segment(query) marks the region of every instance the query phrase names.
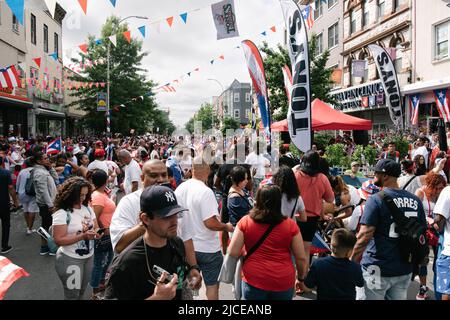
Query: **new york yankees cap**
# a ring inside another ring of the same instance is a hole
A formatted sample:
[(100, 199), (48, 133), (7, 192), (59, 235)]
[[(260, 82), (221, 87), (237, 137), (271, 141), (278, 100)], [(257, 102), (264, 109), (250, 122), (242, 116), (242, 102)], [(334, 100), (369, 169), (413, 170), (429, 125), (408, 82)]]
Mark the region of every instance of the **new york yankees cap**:
[(175, 193), (169, 188), (164, 186), (156, 185), (145, 188), (140, 198), (140, 203), (141, 211), (148, 214), (150, 213), (159, 218), (165, 218), (188, 210), (178, 205)]

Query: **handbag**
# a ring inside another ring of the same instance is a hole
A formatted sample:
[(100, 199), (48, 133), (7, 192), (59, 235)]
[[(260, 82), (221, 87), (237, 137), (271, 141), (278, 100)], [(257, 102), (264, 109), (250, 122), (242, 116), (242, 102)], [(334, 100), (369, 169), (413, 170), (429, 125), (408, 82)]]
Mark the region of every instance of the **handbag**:
[[(49, 251), (54, 254), (58, 251), (59, 247), (56, 243), (53, 237), (53, 226), (49, 227), (49, 232), (47, 232), (44, 228), (40, 227), (37, 232), (44, 240), (46, 240)], [(66, 219), (66, 224), (69, 225), (71, 220), (71, 217), (68, 211), (66, 211), (67, 216)]]
[(239, 259), (241, 260), (240, 267), (241, 268), (245, 262), (261, 245), (269, 235), (276, 225), (272, 223), (268, 228), (263, 235), (259, 240), (248, 252), (245, 257), (234, 257), (227, 253), (224, 259), (220, 272), (219, 276), (218, 281), (229, 284), (232, 284), (234, 280)]
[(27, 179), (25, 185), (25, 194), (31, 197), (35, 197), (36, 195), (34, 183), (34, 169), (30, 171), (30, 175)]
[(104, 235), (103, 237), (97, 240), (95, 240), (95, 250), (106, 251), (111, 248), (112, 250), (112, 246), (111, 239), (110, 235)]

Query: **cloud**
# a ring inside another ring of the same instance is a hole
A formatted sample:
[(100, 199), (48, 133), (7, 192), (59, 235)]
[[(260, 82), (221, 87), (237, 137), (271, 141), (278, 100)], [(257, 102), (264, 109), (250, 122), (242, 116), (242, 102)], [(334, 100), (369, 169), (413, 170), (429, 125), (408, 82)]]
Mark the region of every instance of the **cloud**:
[[(109, 16), (113, 14), (123, 17), (131, 15), (148, 16), (148, 21), (128, 19), (129, 27), (134, 30), (145, 24), (147, 28), (147, 37), (144, 42), (143, 50), (151, 53), (143, 60), (143, 68), (148, 70), (148, 77), (158, 83), (163, 84), (174, 80), (185, 74), (186, 76), (180, 85), (175, 85), (177, 93), (161, 93), (157, 95), (157, 101), (163, 110), (171, 109), (170, 117), (175, 124), (181, 126), (189, 120), (204, 102), (209, 102), (222, 91), (220, 85), (206, 79), (211, 78), (217, 79), (226, 89), (235, 78), (242, 82), (250, 82), (242, 50), (234, 48), (243, 40), (250, 39), (258, 45), (265, 39), (272, 46), (283, 42), (282, 26), (283, 22), (282, 14), (278, 0), (235, 0), (237, 21), (240, 34), (239, 38), (216, 40), (216, 32), (210, 9), (210, 5), (220, 0), (191, 0), (187, 1), (171, 0), (118, 0), (116, 8), (112, 7), (109, 0), (89, 0), (87, 17), (82, 12), (76, 0), (58, 0), (67, 11), (79, 16), (81, 29), (70, 29), (64, 22), (63, 44), (64, 49), (77, 46), (85, 41), (88, 34), (99, 36), (101, 27)], [(201, 10), (188, 14), (187, 25), (182, 21), (179, 14), (200, 8)], [(163, 21), (159, 35), (152, 22), (159, 20)], [(174, 16), (174, 22), (171, 29), (164, 21), (169, 16)], [(209, 61), (223, 54), (226, 60), (217, 60), (212, 67)], [(186, 73), (198, 67), (201, 72), (193, 72), (190, 78)], [(268, 28), (277, 25), (278, 33), (272, 33)], [(260, 35), (261, 31), (268, 31), (267, 38)], [(141, 38), (136, 32), (134, 37)]]

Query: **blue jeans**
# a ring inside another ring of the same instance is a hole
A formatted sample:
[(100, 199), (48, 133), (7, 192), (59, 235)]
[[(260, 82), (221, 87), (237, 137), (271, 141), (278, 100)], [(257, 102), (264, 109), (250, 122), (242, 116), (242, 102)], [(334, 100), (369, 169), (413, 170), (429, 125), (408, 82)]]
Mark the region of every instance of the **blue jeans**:
[(366, 269), (362, 268), (364, 281), (365, 279), (364, 287), (366, 298), (366, 300), (407, 300), (407, 291), (411, 282), (411, 278), (412, 274), (405, 275), (401, 276), (389, 277), (383, 277), (379, 275), (374, 274), (370, 274)]
[(292, 300), (294, 293), (294, 288), (284, 291), (278, 292), (262, 290), (257, 288), (250, 285), (244, 281), (242, 281), (242, 300)]
[[(101, 281), (104, 280), (107, 271), (112, 261), (114, 255), (111, 242), (106, 245), (102, 245), (98, 246), (99, 239), (95, 241), (95, 245), (96, 244), (94, 252), (94, 265), (92, 270), (91, 279), (90, 283), (91, 287), (96, 289), (99, 288)], [(103, 239), (110, 236), (105, 236), (101, 239)]]

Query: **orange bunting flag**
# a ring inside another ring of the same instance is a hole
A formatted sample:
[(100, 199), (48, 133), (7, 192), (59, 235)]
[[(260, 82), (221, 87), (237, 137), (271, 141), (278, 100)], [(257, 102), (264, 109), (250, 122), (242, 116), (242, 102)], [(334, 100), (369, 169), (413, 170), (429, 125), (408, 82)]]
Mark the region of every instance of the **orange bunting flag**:
[(193, 71), (199, 71), (201, 69), (197, 68)]
[(80, 50), (86, 54), (87, 54), (87, 50), (88, 48), (87, 44), (84, 44), (79, 46)]
[(276, 26), (274, 26), (269, 29), (275, 33), (276, 33)]
[(78, 0), (79, 3), (81, 7), (85, 14), (87, 14), (87, 5), (88, 0)]
[(220, 59), (224, 60), (225, 59), (224, 55), (219, 56)]
[(173, 22), (174, 18), (175, 17), (170, 17), (166, 19), (166, 20), (169, 25), (169, 27), (172, 27)]
[(131, 45), (131, 31), (127, 31), (123, 33), (124, 36)]

